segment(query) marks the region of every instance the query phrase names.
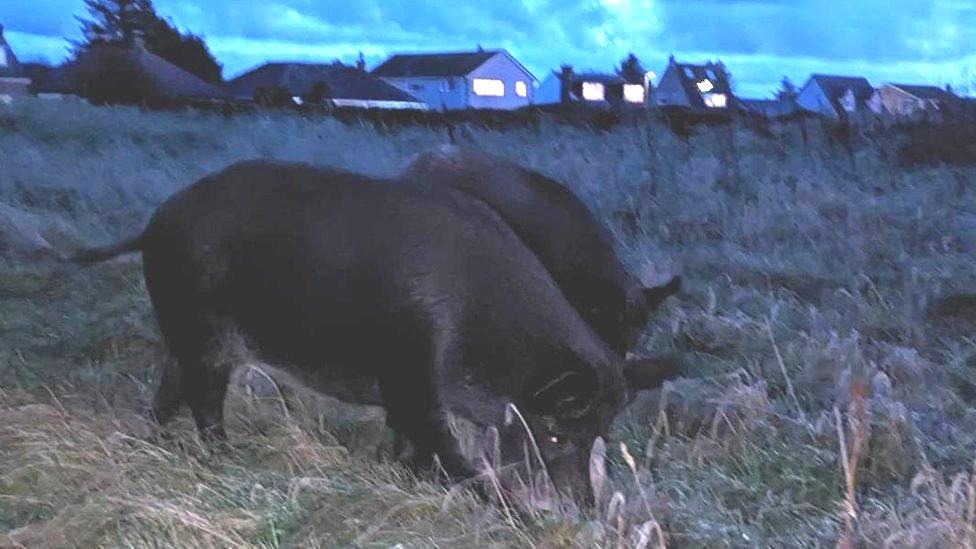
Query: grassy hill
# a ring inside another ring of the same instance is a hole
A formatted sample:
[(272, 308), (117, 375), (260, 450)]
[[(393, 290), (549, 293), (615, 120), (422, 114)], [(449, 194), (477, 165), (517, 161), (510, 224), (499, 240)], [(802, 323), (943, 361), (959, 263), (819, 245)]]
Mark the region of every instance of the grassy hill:
[(605, 132), (544, 122), (533, 128), (492, 131), (469, 127), (456, 131), (461, 140), (555, 176), (581, 195), (617, 237), (621, 256), (649, 284), (682, 272), (687, 291), (662, 309), (647, 328), (643, 351), (673, 354), (689, 366), (689, 377), (641, 398), (621, 417), (607, 449), (605, 494), (596, 510), (545, 497), (520, 514), (414, 476), (393, 463), (381, 412), (306, 395), (300, 411), (286, 411), (257, 363), (241, 368), (227, 405), (232, 447), (215, 453), (198, 444), (187, 412), (169, 440), (156, 440), (140, 414), (154, 386), (153, 367), (168, 358), (155, 326), (136, 256), (78, 271), (65, 270), (52, 259), (82, 244), (106, 243), (139, 230), (160, 201), (201, 176), (242, 158), (297, 160), (392, 176), (416, 153), (447, 141), (446, 130), (416, 126), (392, 130), (283, 113), (229, 117), (28, 101), (0, 110), (0, 547), (277, 547), (560, 546), (719, 547), (849, 545), (908, 547), (972, 546), (976, 541), (976, 340), (976, 169), (959, 167), (900, 168), (895, 144), (861, 136), (839, 142), (820, 125), (776, 127), (765, 137), (740, 127), (704, 129), (685, 140), (652, 123), (624, 124)]

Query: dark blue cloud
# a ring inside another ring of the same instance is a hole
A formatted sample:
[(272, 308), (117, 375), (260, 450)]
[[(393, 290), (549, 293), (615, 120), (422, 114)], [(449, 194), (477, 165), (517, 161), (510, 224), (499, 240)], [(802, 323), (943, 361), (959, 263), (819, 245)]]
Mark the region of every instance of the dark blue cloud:
[[(630, 50), (638, 54), (649, 68), (661, 71), (670, 52), (690, 62), (721, 58), (733, 72), (741, 94), (766, 96), (784, 74), (802, 82), (810, 72), (858, 73), (879, 82), (890, 80), (941, 83), (962, 78), (976, 63), (976, 3), (971, 0), (575, 0), (509, 0), (503, 1), (425, 0), (275, 0), (265, 3), (236, 0), (156, 0), (157, 9), (180, 27), (204, 36), (230, 75), (267, 60), (352, 60), (361, 50), (373, 64), (392, 52), (471, 49), (477, 45), (508, 48), (541, 77), (564, 61), (579, 67), (607, 70)], [(78, 37), (75, 16), (85, 13), (81, 0), (7, 0), (0, 3), (0, 21), (8, 28), (8, 37), (22, 57), (60, 60), (66, 53), (64, 37)]]

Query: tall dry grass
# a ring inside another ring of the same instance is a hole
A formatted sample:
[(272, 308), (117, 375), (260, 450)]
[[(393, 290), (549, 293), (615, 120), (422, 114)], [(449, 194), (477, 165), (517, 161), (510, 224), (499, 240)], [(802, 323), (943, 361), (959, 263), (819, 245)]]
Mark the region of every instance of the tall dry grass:
[(185, 417), (173, 440), (155, 439), (139, 414), (152, 392), (154, 366), (168, 359), (155, 328), (136, 256), (77, 273), (59, 272), (50, 259), (82, 243), (106, 242), (138, 230), (159, 201), (193, 180), (238, 159), (259, 157), (300, 160), (381, 175), (393, 175), (412, 154), (447, 141), (445, 131), (418, 127), (392, 131), (283, 114), (228, 118), (190, 113), (157, 113), (45, 103), (21, 103), (0, 113), (0, 486), (0, 546), (470, 546), (773, 547), (803, 546), (967, 547), (973, 545), (976, 441), (973, 326), (976, 321), (976, 169), (952, 167), (900, 168), (893, 144), (858, 135), (845, 146), (817, 125), (777, 127), (766, 138), (739, 127), (703, 129), (685, 141), (656, 126), (625, 126), (599, 133), (542, 122), (539, 128), (494, 132), (468, 127), (455, 132), (466, 142), (564, 180), (612, 230), (624, 261), (649, 284), (683, 272), (688, 291), (655, 316), (641, 345), (644, 352), (670, 355), (686, 364), (690, 375), (636, 401), (620, 418), (610, 439), (596, 446), (591, 464), (600, 502), (591, 510), (551, 497), (534, 478), (523, 508), (490, 505), (407, 474), (390, 460), (390, 440), (378, 412), (304, 394), (299, 408), (284, 412), (268, 379), (243, 368), (228, 405), (232, 447), (216, 453), (199, 446)]

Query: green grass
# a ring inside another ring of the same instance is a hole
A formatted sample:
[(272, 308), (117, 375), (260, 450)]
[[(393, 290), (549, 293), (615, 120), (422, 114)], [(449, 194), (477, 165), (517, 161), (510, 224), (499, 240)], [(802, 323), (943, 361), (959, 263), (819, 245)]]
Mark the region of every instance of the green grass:
[[(648, 283), (660, 283), (673, 273), (683, 273), (687, 291), (664, 308), (647, 328), (642, 351), (675, 355), (688, 366), (689, 377), (639, 399), (621, 416), (607, 452), (612, 478), (596, 510), (553, 500), (516, 514), (409, 474), (390, 460), (390, 439), (379, 412), (304, 394), (302, 410), (288, 415), (240, 372), (227, 406), (233, 447), (213, 453), (197, 444), (189, 418), (181, 417), (174, 440), (156, 440), (140, 414), (152, 393), (155, 366), (168, 359), (154, 323), (136, 257), (73, 272), (52, 261), (82, 243), (103, 243), (138, 231), (156, 205), (183, 186), (236, 160), (255, 157), (299, 160), (392, 176), (416, 153), (445, 142), (447, 132), (418, 126), (395, 132), (283, 114), (228, 118), (194, 113), (147, 113), (134, 110), (26, 101), (0, 113), (0, 546), (248, 547), (333, 546), (642, 546), (657, 547), (656, 527), (671, 547), (832, 546), (842, 541), (872, 546), (917, 547), (972, 546), (976, 541), (976, 490), (971, 474), (976, 443), (973, 378), (976, 277), (976, 169), (951, 167), (904, 169), (895, 164), (892, 144), (859, 136), (853, 155), (835, 148), (815, 126), (805, 143), (796, 127), (778, 127), (770, 140), (740, 128), (703, 130), (684, 142), (657, 126), (619, 127), (603, 134), (544, 122), (536, 129), (491, 132), (472, 127), (459, 132), (468, 143), (564, 180), (611, 229), (625, 262)], [(844, 452), (854, 472), (853, 483), (845, 483)], [(856, 521), (845, 522), (845, 501), (856, 510)], [(619, 446), (622, 441), (634, 460), (632, 470)]]

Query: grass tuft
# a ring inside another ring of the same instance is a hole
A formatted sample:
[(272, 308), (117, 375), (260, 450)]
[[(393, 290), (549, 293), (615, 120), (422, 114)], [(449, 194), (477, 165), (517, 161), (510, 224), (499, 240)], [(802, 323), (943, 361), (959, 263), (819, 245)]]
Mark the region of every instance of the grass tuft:
[[(519, 482), (498, 484), (502, 504), (485, 504), (465, 489), (448, 489), (395, 465), (381, 409), (350, 406), (303, 391), (230, 345), (224, 358), (239, 367), (227, 404), (231, 445), (216, 452), (199, 445), (187, 413), (177, 420), (172, 439), (160, 439), (143, 418), (159, 365), (169, 359), (153, 320), (137, 255), (74, 272), (56, 261), (81, 244), (103, 244), (138, 231), (162, 199), (211, 171), (248, 157), (297, 160), (392, 176), (416, 153), (446, 142), (444, 131), (416, 125), (378, 132), (372, 127), (277, 113), (230, 117), (28, 101), (0, 111), (0, 546), (29, 547), (306, 547), (527, 546), (560, 547), (972, 547), (976, 542), (976, 344), (973, 337), (976, 234), (976, 172), (972, 167), (899, 162), (895, 144), (857, 135), (843, 146), (821, 125), (772, 125), (767, 136), (738, 126), (697, 130), (685, 139), (653, 124), (620, 125), (599, 134), (542, 120), (537, 127), (496, 131), (470, 126), (455, 132), (464, 142), (565, 180), (614, 235), (622, 259), (649, 284), (681, 272), (686, 289), (662, 308), (647, 328), (639, 352), (680, 361), (689, 375), (637, 399), (592, 451), (590, 479), (599, 501), (592, 509), (552, 493), (537, 463)], [(490, 469), (492, 475), (504, 480), (510, 471)]]

